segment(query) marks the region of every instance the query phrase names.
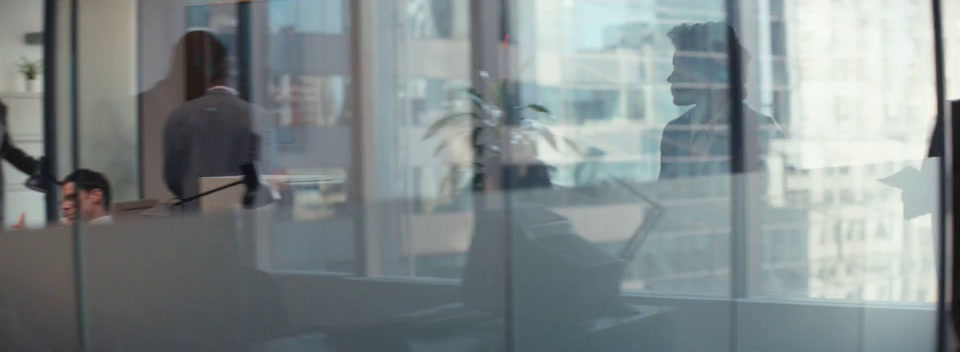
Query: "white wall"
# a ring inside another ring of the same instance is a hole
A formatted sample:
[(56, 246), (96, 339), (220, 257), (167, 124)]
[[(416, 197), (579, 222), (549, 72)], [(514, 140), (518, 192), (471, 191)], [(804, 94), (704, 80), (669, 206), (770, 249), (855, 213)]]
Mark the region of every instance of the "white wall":
[(40, 32), (43, 28), (43, 0), (0, 0), (0, 92), (6, 92), (22, 90), (23, 79), (19, 74), (15, 65), (20, 62), (20, 57), (26, 57), (33, 60), (38, 60), (42, 58), (42, 46), (37, 45), (29, 46), (24, 43), (24, 34), (32, 32)]
[(79, 2), (78, 45), (78, 96), (79, 110), (78, 119), (80, 136), (76, 146), (80, 148), (79, 167), (92, 169), (104, 173), (112, 183), (116, 201), (126, 201), (139, 199), (138, 159), (137, 150), (138, 139), (136, 101), (137, 2), (129, 0), (85, 0)]

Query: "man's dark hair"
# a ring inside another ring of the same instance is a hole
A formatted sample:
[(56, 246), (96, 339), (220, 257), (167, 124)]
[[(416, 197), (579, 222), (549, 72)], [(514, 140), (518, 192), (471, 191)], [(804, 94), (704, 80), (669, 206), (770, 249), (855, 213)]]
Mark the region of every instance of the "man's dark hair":
[(228, 60), (228, 49), (216, 35), (208, 31), (202, 30), (194, 30), (185, 34), (178, 45), (185, 61), (185, 79), (187, 95), (187, 100), (191, 100), (205, 94), (207, 88), (213, 83), (223, 83), (227, 78), (229, 69)]
[(110, 210), (111, 206), (111, 195), (110, 184), (107, 178), (101, 173), (87, 169), (78, 169), (69, 175), (64, 179), (63, 183), (74, 183), (77, 190), (89, 191), (100, 190), (103, 194), (104, 204), (105, 210)]
[(670, 30), (667, 35), (672, 42), (677, 52), (684, 52), (687, 57), (702, 63), (700, 67), (709, 71), (710, 76), (726, 82), (729, 72), (728, 41), (733, 41), (732, 43), (738, 50), (740, 54), (740, 60), (741, 72), (745, 75), (747, 66), (751, 59), (749, 53), (742, 45), (733, 28), (723, 22), (704, 22), (706, 23), (685, 24), (677, 25)]
[(748, 53), (741, 43), (736, 33), (732, 27), (723, 22), (704, 22), (706, 23), (685, 24), (677, 25), (670, 30), (667, 35), (671, 40), (677, 50), (684, 51), (707, 53), (728, 53), (728, 39), (733, 41), (735, 46), (740, 50), (742, 62), (748, 62), (750, 58)]

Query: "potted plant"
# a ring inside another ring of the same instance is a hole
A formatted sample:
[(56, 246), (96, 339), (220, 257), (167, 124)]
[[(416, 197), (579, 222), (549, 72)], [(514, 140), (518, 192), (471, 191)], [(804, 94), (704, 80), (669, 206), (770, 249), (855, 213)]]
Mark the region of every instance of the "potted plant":
[(25, 79), (27, 92), (35, 92), (36, 87), (35, 87), (37, 79), (41, 73), (42, 69), (42, 61), (38, 60), (30, 60), (24, 57), (21, 57), (21, 62), (17, 66), (19, 73), (22, 74)]
[[(554, 150), (558, 149), (557, 137), (540, 121), (540, 117), (550, 117), (552, 113), (545, 107), (538, 104), (517, 105), (511, 103), (515, 98), (516, 83), (504, 80), (495, 84), (487, 84), (487, 95), (470, 88), (466, 92), (476, 108), (474, 111), (453, 113), (439, 119), (430, 126), (423, 137), (424, 140), (435, 137), (443, 131), (468, 124), (472, 127), (458, 133), (446, 133), (446, 139), (439, 144), (435, 151), (436, 156), (453, 144), (468, 136), (473, 152), (473, 171), (472, 190), (476, 192), (501, 188), (500, 179), (504, 162), (517, 169), (517, 173), (524, 174), (531, 163), (537, 162), (536, 144), (542, 137)], [(455, 165), (445, 179), (443, 184), (454, 183), (460, 169)], [(570, 139), (562, 138), (566, 143), (576, 150), (576, 145)], [(504, 160), (503, 148), (509, 148), (508, 156), (512, 160)], [(487, 80), (488, 75), (482, 71), (480, 76)]]

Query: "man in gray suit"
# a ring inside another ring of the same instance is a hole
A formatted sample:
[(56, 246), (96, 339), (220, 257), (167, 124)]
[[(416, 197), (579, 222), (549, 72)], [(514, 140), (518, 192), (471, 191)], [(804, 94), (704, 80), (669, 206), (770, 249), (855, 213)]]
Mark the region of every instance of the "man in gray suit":
[[(240, 166), (258, 159), (259, 139), (255, 126), (265, 122), (265, 112), (240, 98), (236, 90), (226, 85), (228, 69), (226, 48), (211, 32), (195, 31), (187, 34), (184, 39), (186, 43), (187, 79), (188, 89), (203, 93), (172, 111), (166, 124), (164, 134), (164, 181), (174, 195), (181, 199), (199, 194), (199, 179), (204, 177), (240, 175)], [(186, 210), (194, 210), (197, 206), (187, 203)]]

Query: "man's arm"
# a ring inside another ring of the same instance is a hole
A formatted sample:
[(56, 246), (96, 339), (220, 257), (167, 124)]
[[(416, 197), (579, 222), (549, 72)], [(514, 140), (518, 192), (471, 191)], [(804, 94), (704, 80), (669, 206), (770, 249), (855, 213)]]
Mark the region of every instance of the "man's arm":
[(9, 126), (7, 123), (7, 107), (0, 101), (0, 123), (3, 129), (2, 142), (0, 145), (0, 155), (20, 171), (26, 174), (31, 175), (35, 172), (38, 165), (37, 160), (30, 156), (21, 149), (15, 146), (9, 134)]
[(184, 153), (185, 147), (179, 121), (176, 117), (178, 114), (178, 110), (174, 110), (169, 117), (164, 129), (163, 160), (163, 172), (165, 184), (172, 193), (179, 198), (183, 198), (182, 179), (183, 181), (183, 164), (188, 162), (186, 153)]
[(2, 147), (0, 147), (0, 153), (3, 157), (5, 159), (18, 170), (28, 175), (32, 175), (36, 170), (38, 166), (38, 161), (13, 144), (9, 135), (5, 130), (4, 134)]

